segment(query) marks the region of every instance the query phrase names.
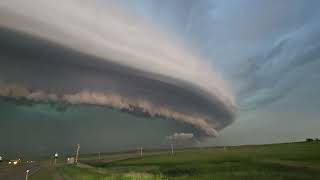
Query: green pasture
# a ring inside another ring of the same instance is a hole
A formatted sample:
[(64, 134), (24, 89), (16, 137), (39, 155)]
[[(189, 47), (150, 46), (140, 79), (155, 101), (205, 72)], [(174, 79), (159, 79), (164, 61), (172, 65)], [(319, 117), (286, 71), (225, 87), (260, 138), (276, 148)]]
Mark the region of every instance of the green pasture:
[(126, 180), (163, 179), (172, 179), (183, 180), (194, 179), (223, 180), (288, 180), (315, 180), (320, 179), (320, 142), (310, 142), (308, 143), (298, 143), (250, 146), (242, 146), (222, 148), (189, 149), (176, 151), (173, 155), (166, 151), (159, 152), (145, 153), (143, 157), (136, 155), (125, 153), (122, 158), (121, 154), (104, 155), (99, 161), (95, 155), (83, 157), (81, 164), (77, 166), (71, 165), (60, 165), (56, 167), (49, 168), (32, 176), (31, 180), (44, 179), (44, 178), (57, 180), (61, 179), (92, 180), (97, 180), (122, 179)]

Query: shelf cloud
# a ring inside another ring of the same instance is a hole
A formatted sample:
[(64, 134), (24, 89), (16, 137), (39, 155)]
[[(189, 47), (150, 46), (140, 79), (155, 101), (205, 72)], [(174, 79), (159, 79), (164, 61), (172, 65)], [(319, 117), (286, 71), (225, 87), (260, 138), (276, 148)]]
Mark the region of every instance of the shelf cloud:
[(121, 11), (111, 4), (101, 9), (98, 1), (92, 2), (68, 0), (56, 9), (55, 2), (47, 0), (27, 0), (23, 1), (13, 0), (2, 0), (0, 4), (0, 45), (1, 49), (0, 58), (0, 96), (29, 101), (36, 103), (60, 103), (68, 105), (90, 105), (103, 106), (138, 115), (150, 117), (159, 117), (180, 122), (194, 127), (194, 132), (188, 132), (171, 136), (175, 138), (216, 136), (218, 131), (232, 123), (236, 113), (236, 105), (233, 95), (228, 86), (207, 62), (191, 51), (171, 35), (163, 32)]

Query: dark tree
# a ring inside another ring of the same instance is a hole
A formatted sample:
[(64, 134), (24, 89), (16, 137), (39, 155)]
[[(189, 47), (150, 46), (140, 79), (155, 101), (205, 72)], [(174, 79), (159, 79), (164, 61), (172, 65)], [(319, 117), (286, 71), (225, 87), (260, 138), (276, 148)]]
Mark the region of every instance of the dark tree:
[(311, 138), (308, 138), (307, 137), (306, 142), (312, 142), (315, 141)]

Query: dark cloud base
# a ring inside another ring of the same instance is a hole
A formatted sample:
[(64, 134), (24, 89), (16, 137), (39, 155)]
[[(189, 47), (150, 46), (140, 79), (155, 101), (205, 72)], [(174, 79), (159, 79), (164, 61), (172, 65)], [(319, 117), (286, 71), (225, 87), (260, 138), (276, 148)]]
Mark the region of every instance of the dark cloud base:
[[(21, 152), (32, 154), (45, 154), (51, 151), (59, 151), (72, 152), (73, 145), (81, 142), (84, 147), (84, 151), (89, 152), (132, 148), (140, 144), (159, 145), (163, 144), (166, 137), (177, 132), (189, 133), (199, 140), (216, 134), (211, 133), (221, 129), (232, 123), (234, 116), (234, 109), (231, 109), (218, 98), (209, 95), (205, 92), (191, 84), (177, 79), (139, 70), (85, 54), (39, 38), (23, 33), (0, 27), (0, 93), (0, 104), (4, 107), (1, 111), (1, 144), (3, 152), (13, 155), (17, 155)], [(98, 94), (102, 95), (115, 94), (121, 98), (117, 104), (99, 103), (90, 99)], [(89, 92), (90, 97), (81, 97), (81, 102), (78, 95), (82, 92)], [(66, 99), (66, 95), (78, 98), (75, 103), (72, 98)], [(35, 94), (42, 95), (35, 98), (28, 97)], [(50, 99), (54, 93), (55, 100)], [(133, 136), (139, 131), (137, 138)], [(12, 137), (7, 140), (6, 135)], [(97, 114), (91, 113), (98, 110)], [(115, 137), (110, 139), (110, 134)], [(141, 104), (138, 100), (144, 100)], [(151, 109), (148, 103), (152, 104)], [(203, 124), (199, 119), (204, 120)], [(148, 133), (148, 138), (144, 138)], [(123, 108), (121, 103), (125, 104)]]
[[(78, 93), (85, 90), (95, 92), (108, 92), (115, 93), (123, 97), (136, 98), (142, 99), (152, 103), (157, 107), (165, 107), (179, 113), (186, 114), (193, 116), (208, 118), (208, 121), (218, 130), (231, 123), (234, 115), (232, 108), (231, 110), (222, 102), (218, 98), (207, 96), (206, 93), (188, 83), (168, 77), (164, 77), (160, 75), (148, 73), (83, 54), (47, 41), (25, 34), (2, 28), (0, 30), (1, 65), (0, 69), (1, 75), (1, 81), (5, 83), (16, 83), (28, 88), (31, 92), (37, 90), (41, 90), (47, 93), (54, 93), (58, 95)], [(132, 104), (132, 109), (137, 112), (142, 111), (144, 107), (136, 107)], [(143, 111), (147, 114), (151, 112)]]
[(0, 134), (0, 142), (1, 155), (10, 158), (24, 157), (29, 158), (33, 157), (37, 158), (42, 157), (47, 157), (57, 151), (61, 154), (73, 154), (77, 144), (81, 143), (81, 152), (84, 153), (117, 151), (122, 150), (132, 150), (142, 146), (149, 148), (167, 148), (169, 144), (162, 138), (168, 135), (180, 131), (194, 132), (195, 128), (185, 123), (157, 118), (151, 119), (120, 112), (119, 110), (95, 106), (79, 105), (67, 106), (66, 112), (56, 111), (56, 106), (44, 103), (28, 104), (17, 102), (13, 99), (4, 98), (0, 98), (1, 129)]

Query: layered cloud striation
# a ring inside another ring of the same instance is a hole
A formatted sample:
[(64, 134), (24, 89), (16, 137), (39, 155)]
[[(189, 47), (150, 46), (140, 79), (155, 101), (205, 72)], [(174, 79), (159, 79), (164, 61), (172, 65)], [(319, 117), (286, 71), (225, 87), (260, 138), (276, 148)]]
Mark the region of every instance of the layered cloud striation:
[(47, 0), (27, 0), (23, 1), (13, 0), (2, 0), (0, 4), (0, 96), (42, 103), (61, 103), (73, 105), (95, 105), (113, 108), (139, 115), (164, 118), (177, 121), (191, 125), (195, 128), (190, 136), (203, 137), (216, 135), (217, 131), (232, 123), (236, 112), (236, 106), (232, 95), (227, 86), (205, 61), (195, 55), (171, 36), (136, 19), (119, 10), (111, 4), (107, 5), (99, 1), (92, 2), (69, 0), (59, 5), (55, 2)]

